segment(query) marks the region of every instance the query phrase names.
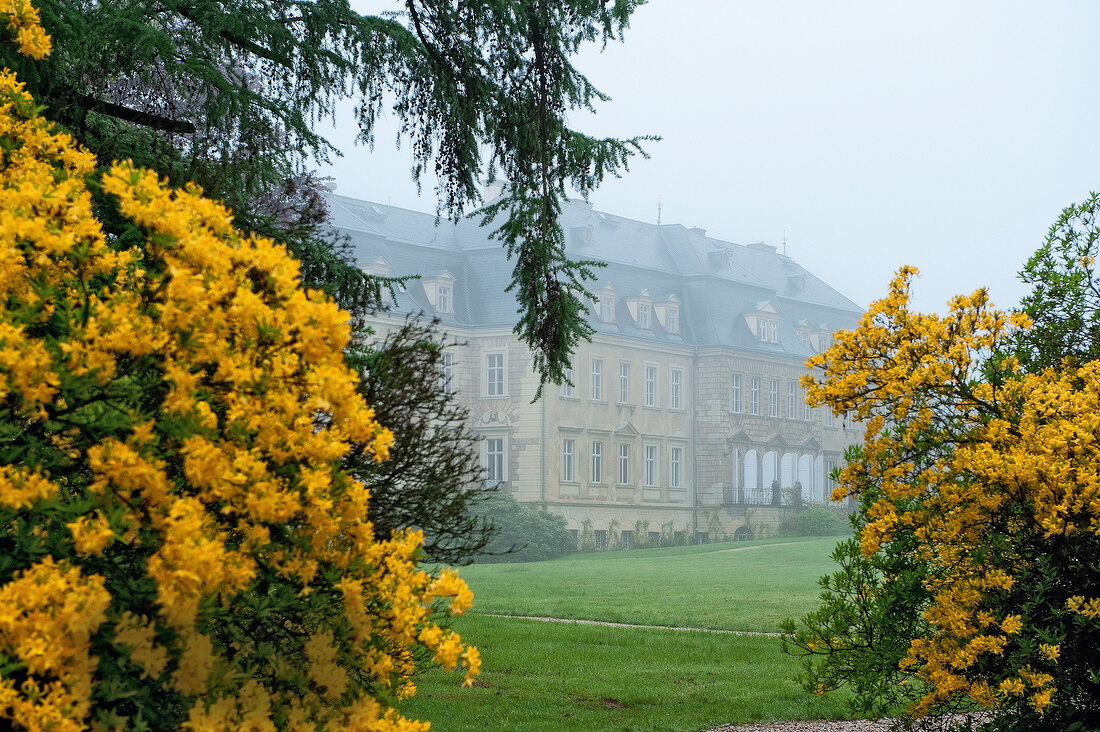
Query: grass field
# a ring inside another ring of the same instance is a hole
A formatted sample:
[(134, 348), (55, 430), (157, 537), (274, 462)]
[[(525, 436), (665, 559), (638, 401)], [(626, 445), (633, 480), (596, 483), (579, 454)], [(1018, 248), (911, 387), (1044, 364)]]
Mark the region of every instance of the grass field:
[(515, 618), (487, 617), (485, 613), (589, 619), (640, 624), (773, 632), (781, 618), (806, 612), (816, 605), (816, 578), (832, 569), (828, 556), (837, 539), (795, 540), (734, 544), (581, 555), (551, 562), (473, 566), (461, 570), (475, 593), (474, 610), (453, 622), (465, 641), (478, 645), (483, 658), (483, 671), (474, 689), (460, 689), (458, 675), (432, 670), (418, 678), (418, 694), (401, 705), (410, 717), (431, 720), (435, 730), (446, 732), (465, 730), (700, 730), (726, 723), (844, 717), (844, 698), (819, 698), (802, 691), (793, 680), (798, 662), (782, 654), (778, 638), (700, 632), (551, 623)]
[(774, 632), (783, 618), (808, 612), (817, 606), (817, 579), (832, 568), (829, 556), (838, 538), (792, 539), (580, 555), (549, 562), (463, 567), (462, 574), (474, 592), (477, 612), (591, 619), (650, 625), (679, 626)]

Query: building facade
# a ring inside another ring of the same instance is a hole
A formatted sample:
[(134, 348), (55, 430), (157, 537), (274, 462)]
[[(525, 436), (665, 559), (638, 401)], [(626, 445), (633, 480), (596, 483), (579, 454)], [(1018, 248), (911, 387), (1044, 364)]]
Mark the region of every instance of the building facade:
[(377, 328), (392, 327), (411, 312), (439, 318), (449, 336), (461, 343), (444, 354), (444, 380), (470, 412), (488, 482), (525, 502), (536, 502), (565, 517), (573, 531), (592, 530), (598, 548), (614, 536), (624, 547), (666, 534), (681, 540), (752, 536), (774, 532), (787, 505), (824, 504), (832, 488), (829, 475), (861, 433), (845, 419), (822, 408), (809, 409), (799, 382), (807, 358), (830, 345), (835, 330), (855, 328), (861, 308), (770, 245), (735, 245), (679, 225), (652, 225), (599, 212), (582, 202), (567, 202), (561, 214), (570, 259), (606, 261), (592, 284), (589, 319), (596, 333), (573, 354), (569, 385), (546, 387), (540, 400), (532, 401), (539, 385), (529, 353), (512, 332), (517, 306), (507, 288), (513, 271), (500, 244), (473, 221), (437, 223), (433, 215), (332, 195), (330, 199), (334, 226), (350, 238), (360, 266), (372, 274), (391, 276), (420, 275), (400, 289), (388, 315), (379, 316)]

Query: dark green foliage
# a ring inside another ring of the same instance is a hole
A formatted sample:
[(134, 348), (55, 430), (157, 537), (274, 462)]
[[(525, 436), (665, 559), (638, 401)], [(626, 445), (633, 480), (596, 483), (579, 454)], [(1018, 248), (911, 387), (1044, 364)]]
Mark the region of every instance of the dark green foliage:
[(784, 522), (781, 528), (781, 534), (793, 536), (834, 536), (849, 533), (849, 528), (843, 519), (836, 511), (821, 507), (811, 507), (797, 513), (794, 517)]
[(498, 533), (477, 558), (478, 563), (537, 561), (556, 558), (576, 550), (576, 541), (570, 531), (566, 529), (566, 519), (562, 516), (550, 513), (538, 505), (520, 503), (511, 496), (501, 492), (494, 492), (479, 504), (480, 515), (491, 524), (492, 529)]
[[(819, 579), (821, 606), (797, 622), (789, 619), (782, 623), (784, 652), (801, 657), (803, 670), (798, 680), (808, 692), (820, 694), (842, 688), (851, 690), (850, 705), (853, 712), (872, 717), (892, 716), (903, 713), (906, 706), (920, 698), (920, 683), (914, 674), (901, 671), (898, 664), (907, 652), (911, 639), (918, 634), (924, 621), (921, 612), (930, 598), (922, 584), (924, 568), (912, 564), (899, 554), (879, 553), (868, 559), (861, 554), (858, 533), (861, 520), (859, 512), (849, 517), (858, 536), (839, 542), (831, 556), (840, 569)], [(861, 504), (870, 505), (870, 499), (861, 496)]]
[(442, 354), (445, 346), (452, 345), (441, 337), (437, 322), (407, 320), (402, 327), (379, 341), (353, 352), (361, 375), (360, 389), (379, 422), (392, 428), (395, 440), (389, 459), (379, 464), (363, 455), (361, 450), (352, 450), (344, 467), (370, 489), (369, 515), (377, 538), (388, 539), (392, 531), (410, 527), (423, 530), (425, 551), (432, 561), (449, 564), (466, 564), (488, 544), (494, 532), (486, 518), (479, 516), (487, 497), (499, 495), (482, 488), (483, 470), (478, 461), (477, 437), (468, 429), (468, 414), (447, 391), (442, 376)]
[(1087, 201), (1066, 208), (1051, 228), (1043, 245), (1029, 260), (1018, 276), (1032, 289), (1021, 301), (1021, 309), (1035, 321), (1032, 328), (1019, 334), (1013, 353), (1027, 370), (1037, 372), (1049, 367), (1061, 369), (1065, 358), (1078, 365), (1100, 357), (1100, 284), (1097, 280), (1097, 259), (1100, 254), (1100, 231), (1097, 219), (1100, 212), (1100, 195), (1093, 193)]
[(30, 62), (7, 47), (0, 49), (0, 62), (16, 71), (50, 116), (64, 124), (104, 161), (129, 158), (168, 177), (174, 185), (192, 180), (236, 211), (238, 227), (275, 235), (304, 260), (305, 271), (339, 295), (344, 307), (355, 307), (352, 285), (358, 276), (345, 257), (333, 256), (315, 227), (292, 233), (274, 223), (257, 202), (283, 191), (312, 159), (324, 160), (335, 151), (313, 128), (320, 119), (333, 118), (338, 100), (354, 99), (361, 141), (373, 145), (376, 120), (389, 104), (412, 148), (416, 178), (429, 170), (438, 176), (438, 210), (455, 217), (480, 204), (479, 183), (499, 177), (507, 185), (505, 195), (480, 211), (515, 261), (512, 285), (520, 307), (516, 332), (531, 347), (541, 379), (561, 383), (566, 360), (576, 343), (590, 334), (581, 300), (595, 262), (569, 262), (557, 218), (567, 187), (586, 197), (606, 175), (620, 175), (646, 138), (597, 139), (567, 127), (567, 114), (606, 99), (570, 62), (582, 44), (619, 40), (640, 0), (476, 0), (456, 4), (407, 0), (400, 12), (361, 16), (346, 0), (269, 0), (255, 4), (218, 0), (139, 0), (129, 3), (88, 3), (75, 0), (40, 0), (43, 25), (53, 38), (54, 51), (44, 62)]

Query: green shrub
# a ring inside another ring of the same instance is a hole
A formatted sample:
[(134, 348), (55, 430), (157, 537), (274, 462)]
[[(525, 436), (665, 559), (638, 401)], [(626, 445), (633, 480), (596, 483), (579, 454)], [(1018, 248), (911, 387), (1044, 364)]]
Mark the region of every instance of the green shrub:
[[(566, 526), (566, 519), (562, 516), (550, 513), (538, 505), (520, 503), (510, 495), (503, 493), (495, 493), (479, 505), (486, 522), (491, 523), (496, 534), (475, 561), (482, 563), (537, 561), (558, 557), (576, 550), (575, 540)], [(594, 551), (594, 538), (590, 522), (586, 522), (581, 535), (582, 549), (589, 543)]]
[(849, 532), (850, 528), (843, 518), (835, 511), (822, 507), (812, 507), (798, 513), (782, 523), (781, 534), (795, 536), (825, 536), (842, 535)]

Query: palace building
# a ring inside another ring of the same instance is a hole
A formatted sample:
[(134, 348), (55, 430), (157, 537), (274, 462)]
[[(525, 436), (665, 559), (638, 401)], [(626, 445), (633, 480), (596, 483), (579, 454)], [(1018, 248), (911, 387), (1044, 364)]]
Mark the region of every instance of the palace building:
[(464, 345), (445, 352), (443, 378), (471, 415), (488, 481), (525, 502), (536, 502), (566, 517), (572, 529), (592, 528), (598, 548), (614, 534), (623, 547), (665, 533), (685, 541), (758, 535), (773, 532), (790, 505), (825, 504), (831, 491), (830, 471), (842, 461), (845, 448), (861, 439), (859, 427), (823, 408), (809, 409), (799, 382), (808, 357), (830, 345), (835, 330), (855, 328), (862, 309), (772, 246), (760, 243), (740, 245), (709, 238), (703, 229), (645, 223), (603, 213), (578, 200), (564, 204), (561, 217), (569, 258), (606, 261), (592, 284), (589, 320), (596, 333), (573, 354), (570, 386), (547, 385), (540, 400), (531, 403), (539, 385), (529, 352), (513, 333), (518, 308), (507, 288), (513, 271), (502, 245), (474, 220), (436, 223), (436, 216), (332, 194), (330, 200), (334, 227), (351, 238), (359, 265), (373, 275), (421, 275), (401, 288), (389, 314), (378, 316), (379, 330), (401, 322), (408, 312), (440, 319), (447, 334)]

